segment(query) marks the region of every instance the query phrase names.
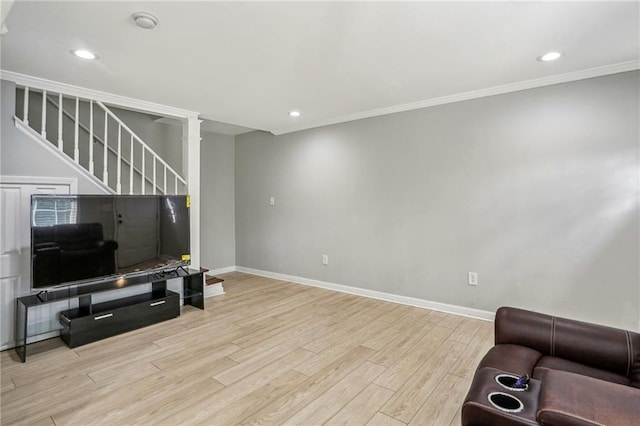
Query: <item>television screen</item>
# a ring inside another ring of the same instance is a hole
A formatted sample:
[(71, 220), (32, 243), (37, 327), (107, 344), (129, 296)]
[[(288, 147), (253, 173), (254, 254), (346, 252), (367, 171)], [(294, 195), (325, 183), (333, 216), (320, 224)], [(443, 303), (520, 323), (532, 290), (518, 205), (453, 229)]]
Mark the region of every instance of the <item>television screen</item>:
[(188, 196), (182, 195), (32, 195), (30, 216), (31, 230), (32, 287), (37, 288), (51, 287), (76, 282), (104, 279), (112, 277), (178, 268), (190, 264), (190, 230)]

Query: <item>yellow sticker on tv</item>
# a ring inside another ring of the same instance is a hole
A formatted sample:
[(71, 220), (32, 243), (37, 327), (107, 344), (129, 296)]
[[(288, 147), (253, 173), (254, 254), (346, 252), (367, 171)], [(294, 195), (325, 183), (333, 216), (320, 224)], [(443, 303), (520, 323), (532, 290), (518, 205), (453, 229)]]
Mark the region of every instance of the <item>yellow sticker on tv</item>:
[(186, 207), (189, 208), (190, 208), (191, 204), (190, 197), (190, 195), (187, 195), (186, 198)]
[(182, 257), (182, 261), (186, 261), (190, 260), (190, 255), (188, 254), (183, 254)]

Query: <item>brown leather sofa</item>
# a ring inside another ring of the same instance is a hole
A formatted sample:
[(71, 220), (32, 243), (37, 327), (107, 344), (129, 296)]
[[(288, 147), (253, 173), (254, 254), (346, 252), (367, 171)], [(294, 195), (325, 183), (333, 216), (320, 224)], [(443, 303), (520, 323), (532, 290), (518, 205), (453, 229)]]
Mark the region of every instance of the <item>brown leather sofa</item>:
[[(640, 334), (629, 331), (556, 317), (509, 307), (502, 307), (496, 312), (495, 327), (495, 344), (480, 362), (462, 408), (462, 426), (492, 425), (609, 425), (613, 426), (640, 425)], [(516, 376), (529, 375), (531, 379), (525, 389), (512, 387)]]

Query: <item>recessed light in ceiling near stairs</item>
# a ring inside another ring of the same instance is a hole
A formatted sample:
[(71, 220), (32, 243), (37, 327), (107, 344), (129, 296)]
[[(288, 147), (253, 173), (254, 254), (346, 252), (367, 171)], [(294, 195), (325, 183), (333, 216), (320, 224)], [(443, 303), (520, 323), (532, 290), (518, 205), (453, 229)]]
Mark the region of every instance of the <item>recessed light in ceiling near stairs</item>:
[(155, 16), (149, 13), (143, 12), (137, 12), (132, 14), (132, 17), (137, 26), (146, 29), (154, 29), (157, 25), (159, 21)]
[(71, 50), (71, 53), (76, 56), (83, 59), (89, 60), (93, 60), (97, 59), (97, 55), (94, 53), (88, 50), (82, 49), (74, 49), (76, 50)]
[(561, 53), (556, 51), (552, 51), (545, 54), (537, 58), (539, 62), (540, 61), (543, 62), (547, 62), (554, 61), (560, 58), (562, 55)]

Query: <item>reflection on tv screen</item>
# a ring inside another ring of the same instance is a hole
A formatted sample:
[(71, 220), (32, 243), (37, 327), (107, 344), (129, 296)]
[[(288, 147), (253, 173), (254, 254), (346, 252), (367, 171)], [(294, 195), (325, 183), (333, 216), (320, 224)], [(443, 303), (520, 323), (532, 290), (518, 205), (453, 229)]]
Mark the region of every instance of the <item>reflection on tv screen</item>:
[(189, 209), (187, 196), (59, 195), (33, 195), (31, 201), (31, 222), (32, 288), (50, 287), (80, 281), (104, 279), (114, 275), (124, 275), (177, 268), (190, 262)]

